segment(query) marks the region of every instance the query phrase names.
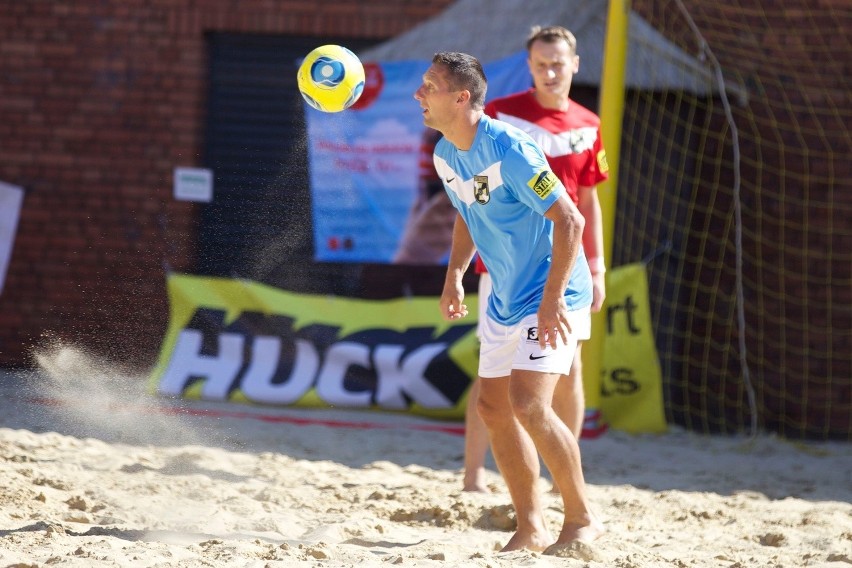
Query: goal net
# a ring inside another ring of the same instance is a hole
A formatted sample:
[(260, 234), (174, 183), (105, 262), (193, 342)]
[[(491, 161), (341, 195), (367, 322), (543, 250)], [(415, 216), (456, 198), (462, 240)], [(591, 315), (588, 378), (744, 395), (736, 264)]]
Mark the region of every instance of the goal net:
[(768, 431), (792, 438), (852, 440), (852, 110), (852, 53), (848, 32), (852, 27), (852, 4), (845, 0), (770, 2), (766, 0), (641, 0), (632, 2), (631, 41), (643, 41), (637, 21), (663, 37), (676, 49), (658, 49), (658, 60), (640, 62), (642, 73), (682, 74), (679, 81), (650, 81), (666, 87), (630, 88), (625, 101), (612, 262), (614, 266), (643, 260), (647, 263), (653, 320), (663, 373), (667, 420), (693, 431), (726, 433)]

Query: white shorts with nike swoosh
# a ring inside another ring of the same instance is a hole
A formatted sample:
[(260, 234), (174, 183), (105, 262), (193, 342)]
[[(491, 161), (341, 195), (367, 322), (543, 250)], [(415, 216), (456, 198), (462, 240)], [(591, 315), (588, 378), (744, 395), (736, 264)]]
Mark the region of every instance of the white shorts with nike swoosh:
[(549, 346), (542, 350), (539, 344), (536, 314), (528, 315), (515, 325), (503, 326), (486, 316), (479, 326), (480, 342), (479, 376), (483, 378), (495, 378), (509, 376), (512, 369), (530, 370), (545, 373), (569, 374), (576, 350), (578, 338), (587, 337), (591, 319), (589, 308), (569, 312), (569, 323), (572, 331), (567, 337), (567, 344), (563, 344), (560, 339), (556, 350)]

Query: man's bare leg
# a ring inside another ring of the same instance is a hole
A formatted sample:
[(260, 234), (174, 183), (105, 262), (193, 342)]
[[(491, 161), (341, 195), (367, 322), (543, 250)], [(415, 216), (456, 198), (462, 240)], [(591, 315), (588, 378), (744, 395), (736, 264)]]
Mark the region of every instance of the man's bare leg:
[(465, 420), (464, 468), (463, 477), (463, 491), (489, 493), (490, 491), (485, 483), (485, 460), (489, 445), (488, 431), (484, 422), (480, 416), (477, 406), (480, 390), (481, 379), (477, 379), (470, 387), (466, 409)]
[[(566, 375), (561, 375), (554, 392), (552, 407), (556, 413), (568, 427), (578, 441), (581, 437), (585, 416), (585, 400), (584, 396), (581, 353), (582, 342), (578, 342), (570, 373)], [(555, 482), (550, 492), (559, 493), (559, 487)]]
[(605, 528), (593, 513), (587, 497), (578, 443), (571, 431), (552, 409), (552, 395), (560, 375), (514, 370), (509, 386), (509, 396), (514, 414), (529, 434), (561, 491), (565, 516), (560, 534), (555, 545), (566, 544), (576, 540), (591, 541), (603, 534)]
[(581, 357), (582, 342), (578, 342), (571, 369), (569, 375), (562, 375), (555, 388), (552, 405), (556, 413), (568, 427), (578, 441), (581, 437), (585, 416), (585, 402), (583, 386), (583, 369)]
[(537, 452), (529, 436), (513, 414), (509, 396), (510, 377), (480, 379), (479, 412), (487, 426), (491, 441), (491, 446), (495, 461), (506, 483), (516, 512), (517, 530), (502, 550), (506, 551), (524, 549), (542, 551), (554, 541), (546, 525), (537, 484), (540, 470)]

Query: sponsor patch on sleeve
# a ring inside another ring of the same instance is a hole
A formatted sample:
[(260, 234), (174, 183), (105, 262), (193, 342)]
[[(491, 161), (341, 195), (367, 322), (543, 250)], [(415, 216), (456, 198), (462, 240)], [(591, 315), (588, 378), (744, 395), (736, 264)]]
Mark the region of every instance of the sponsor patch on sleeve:
[(603, 173), (607, 173), (609, 169), (608, 164), (606, 153), (604, 149), (602, 149), (597, 153), (597, 157), (598, 167), (599, 171)]
[(552, 193), (558, 182), (558, 180), (554, 173), (549, 170), (542, 170), (527, 182), (527, 185), (537, 194), (540, 199), (545, 199)]

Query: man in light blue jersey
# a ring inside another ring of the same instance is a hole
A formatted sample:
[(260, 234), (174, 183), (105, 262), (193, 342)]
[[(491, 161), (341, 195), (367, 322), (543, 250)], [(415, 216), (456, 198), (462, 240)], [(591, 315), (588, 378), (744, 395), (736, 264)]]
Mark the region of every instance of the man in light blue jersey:
[[(483, 111), (487, 83), (480, 62), (468, 54), (443, 52), (435, 55), (414, 97), (423, 109), (424, 124), (444, 134), (434, 150), (434, 165), (457, 212), (447, 274), (439, 306), (445, 318), (451, 320), (467, 316), (462, 279), (477, 249), (493, 280), (482, 332), (479, 369), (481, 391), (477, 408), (488, 429), (494, 457), (508, 487), (517, 515), (517, 530), (502, 550), (525, 549), (555, 552), (573, 542), (595, 540), (605, 529), (592, 511), (586, 493), (577, 439), (551, 408), (553, 392), (560, 375), (569, 373), (577, 342), (574, 330), (588, 325), (592, 293), (591, 275), (581, 248), (584, 219), (532, 139), (517, 128), (486, 116)], [(538, 451), (561, 490), (565, 515), (559, 536), (554, 541), (547, 528), (538, 489), (539, 468)]]

